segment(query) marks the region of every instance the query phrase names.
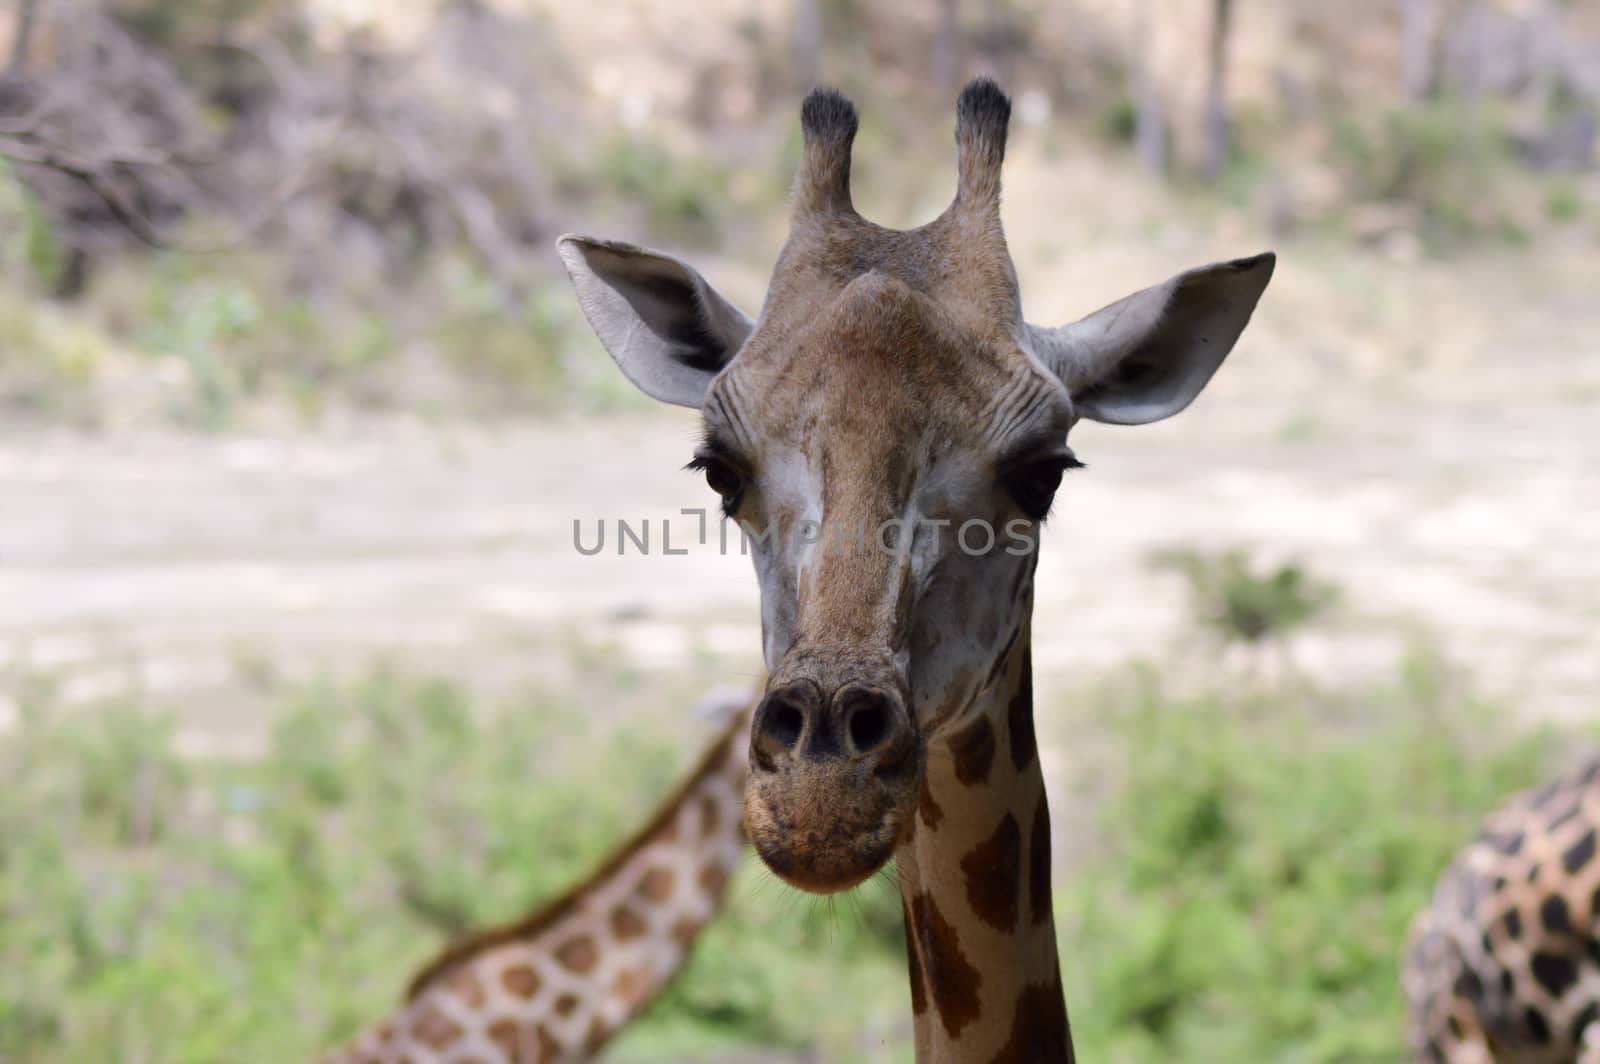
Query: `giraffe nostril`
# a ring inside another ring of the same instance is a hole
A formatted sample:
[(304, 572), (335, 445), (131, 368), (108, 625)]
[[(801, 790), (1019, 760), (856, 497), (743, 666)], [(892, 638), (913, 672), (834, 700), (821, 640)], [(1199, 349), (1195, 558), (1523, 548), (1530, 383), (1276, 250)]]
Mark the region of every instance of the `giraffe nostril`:
[(770, 693), (757, 712), (752, 733), (751, 752), (754, 766), (761, 771), (775, 771), (779, 762), (789, 760), (795, 753), (805, 732), (808, 718), (807, 706), (817, 701), (814, 685), (799, 682)]
[(877, 690), (852, 686), (838, 695), (835, 710), (842, 725), (842, 738), (854, 758), (865, 758), (883, 755), (893, 747), (903, 731), (896, 705), (889, 695)]
[(856, 751), (865, 752), (874, 749), (886, 738), (889, 728), (889, 720), (887, 711), (881, 703), (873, 702), (858, 706), (850, 716), (847, 725), (851, 744)]
[(765, 733), (788, 750), (792, 750), (799, 740), (804, 727), (804, 717), (799, 708), (787, 703), (779, 703), (771, 707), (766, 723)]

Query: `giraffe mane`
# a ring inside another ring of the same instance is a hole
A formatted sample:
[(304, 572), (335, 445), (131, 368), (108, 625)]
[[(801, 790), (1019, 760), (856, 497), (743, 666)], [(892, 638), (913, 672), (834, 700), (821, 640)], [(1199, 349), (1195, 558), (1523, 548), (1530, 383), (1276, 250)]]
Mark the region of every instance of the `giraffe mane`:
[(408, 1003), (464, 963), (492, 948), (538, 935), (577, 910), (580, 899), (615, 874), (671, 822), (681, 804), (697, 785), (719, 771), (733, 752), (733, 741), (748, 724), (748, 712), (741, 711), (719, 732), (717, 738), (688, 777), (681, 781), (664, 799), (646, 823), (612, 851), (595, 869), (560, 895), (537, 906), (526, 915), (511, 922), (471, 932), (454, 939), (413, 975), (406, 988), (405, 999)]

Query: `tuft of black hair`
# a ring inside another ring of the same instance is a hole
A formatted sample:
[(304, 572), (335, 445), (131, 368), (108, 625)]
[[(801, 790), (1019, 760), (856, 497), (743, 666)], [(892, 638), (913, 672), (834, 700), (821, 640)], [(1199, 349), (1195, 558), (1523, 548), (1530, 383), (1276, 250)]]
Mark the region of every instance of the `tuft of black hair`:
[(835, 89), (823, 87), (812, 90), (803, 101), (801, 112), (802, 129), (808, 138), (853, 140), (858, 128), (858, 117), (855, 107), (849, 99)]
[(1275, 264), (1275, 253), (1269, 251), (1253, 256), (1231, 260), (1224, 264), (1230, 269), (1245, 271), (1251, 270), (1265, 263), (1270, 266)]
[(980, 77), (968, 83), (961, 92), (957, 105), (958, 130), (969, 129), (974, 132), (991, 133), (998, 130), (1003, 142), (1004, 132), (1008, 126), (1011, 112), (1011, 101), (997, 83), (986, 77)]

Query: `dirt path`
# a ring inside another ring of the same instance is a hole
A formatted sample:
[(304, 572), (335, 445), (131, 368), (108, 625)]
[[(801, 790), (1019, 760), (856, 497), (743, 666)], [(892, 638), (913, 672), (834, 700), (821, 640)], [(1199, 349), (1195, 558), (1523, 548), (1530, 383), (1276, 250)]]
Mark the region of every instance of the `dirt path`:
[[(756, 591), (747, 559), (693, 544), (697, 521), (676, 511), (707, 502), (707, 492), (679, 469), (694, 429), (688, 416), (644, 416), (492, 431), (377, 424), (305, 438), (213, 438), (152, 433), (112, 440), (65, 435), (0, 441), (0, 665), (55, 678), (61, 698), (78, 702), (132, 687), (185, 708), (185, 742), (200, 750), (247, 749), (260, 718), (251, 676), (356, 667), (381, 654), (488, 686), (557, 682), (576, 655), (608, 654), (636, 669), (702, 674), (706, 682), (737, 682), (757, 669)], [(1143, 561), (1157, 546), (1254, 547), (1264, 556), (1294, 557), (1344, 586), (1343, 614), (1295, 648), (1305, 666), (1332, 675), (1388, 667), (1418, 627), (1432, 633), (1445, 652), (1533, 715), (1593, 714), (1592, 692), (1600, 685), (1600, 435), (1585, 404), (1454, 403), (1419, 413), (1410, 402), (1345, 400), (1342, 410), (1207, 399), (1177, 422), (1134, 431), (1083, 426), (1073, 442), (1092, 469), (1071, 477), (1046, 540), (1035, 629), (1042, 685), (1159, 650), (1184, 628), (1183, 589)], [(615, 520), (651, 521), (653, 556), (615, 555)], [(584, 558), (572, 546), (574, 518), (589, 541), (599, 520), (612, 532), (603, 553)], [(660, 554), (660, 522), (668, 517), (682, 557)]]

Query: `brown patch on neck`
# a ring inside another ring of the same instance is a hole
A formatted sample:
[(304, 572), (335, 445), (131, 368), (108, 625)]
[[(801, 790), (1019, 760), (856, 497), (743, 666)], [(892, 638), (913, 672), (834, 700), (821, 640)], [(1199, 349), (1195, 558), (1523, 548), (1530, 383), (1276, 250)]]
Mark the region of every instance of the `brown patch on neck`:
[(684, 949), (690, 948), (704, 924), (688, 916), (678, 917), (670, 930), (674, 941)]
[(592, 1056), (606, 1043), (614, 1032), (602, 1021), (600, 1017), (596, 1016), (591, 1021), (583, 1046), (585, 1056)]
[(435, 1006), (430, 1006), (415, 1020), (411, 1034), (417, 1041), (434, 1050), (443, 1050), (461, 1038), (464, 1032), (457, 1024)]
[(702, 867), (697, 877), (698, 886), (702, 892), (714, 900), (720, 898), (728, 880), (728, 873), (721, 863), (716, 861), (711, 861)]
[(942, 822), (944, 815), (943, 811), (933, 796), (928, 779), (924, 776), (921, 789), (918, 808), (920, 817), (924, 825), (931, 830), (937, 829), (938, 825)]
[(959, 864), (965, 877), (968, 902), (979, 919), (1003, 932), (1011, 933), (1015, 930), (1021, 901), (1021, 830), (1015, 817), (1009, 811), (1001, 819), (993, 834), (975, 847)]
[(524, 999), (532, 999), (541, 987), (541, 980), (532, 967), (524, 964), (508, 968), (501, 975), (502, 984), (509, 993)]
[(701, 799), (700, 833), (702, 838), (709, 838), (717, 831), (720, 811), (717, 803), (710, 796), (706, 796)]
[(640, 880), (639, 889), (644, 896), (654, 902), (664, 902), (671, 897), (674, 883), (674, 870), (670, 867), (663, 866), (649, 869)]
[(1064, 997), (1058, 974), (1056, 980), (1050, 985), (1035, 984), (1025, 988), (1016, 1003), (1009, 1039), (991, 1060), (989, 1064), (1072, 1064), (1075, 1059)]
[(954, 774), (963, 785), (971, 786), (986, 782), (992, 766), (996, 743), (993, 726), (986, 715), (980, 715), (969, 725), (950, 739), (949, 744), (953, 759)]
[(751, 709), (744, 710), (729, 723), (686, 780), (663, 801), (645, 825), (610, 854), (590, 875), (555, 899), (541, 905), (520, 920), (467, 935), (451, 943), (414, 975), (406, 990), (406, 1000), (413, 1000), (440, 978), (487, 951), (509, 943), (534, 938), (577, 912), (581, 900), (612, 878), (640, 852), (671, 837), (675, 829), (677, 815), (690, 794), (724, 769), (733, 753), (734, 744), (748, 733)]
[(902, 912), (906, 952), (908, 961), (913, 1016), (921, 1016), (927, 1009), (927, 995), (920, 960), (920, 952), (915, 939), (908, 906), (902, 903)]
[(469, 1009), (476, 1010), (482, 1007), (486, 1000), (484, 990), (477, 976), (469, 970), (460, 970), (450, 976), (445, 985), (448, 990), (456, 995)]
[(648, 929), (648, 925), (641, 916), (625, 903), (621, 903), (611, 913), (610, 923), (612, 932), (619, 941), (628, 941), (644, 934)]
[(509, 1019), (501, 1019), (494, 1022), (488, 1029), (487, 1034), (491, 1042), (506, 1055), (509, 1060), (518, 1060), (521, 1049), (521, 1041), (517, 1024)]
[(1051, 836), (1046, 795), (1041, 791), (1032, 821), (1030, 836), (1029, 882), (1030, 911), (1033, 923), (1039, 925), (1049, 922), (1052, 916)]
[(594, 969), (599, 959), (599, 951), (592, 937), (588, 935), (581, 935), (565, 941), (555, 951), (556, 960), (564, 967), (577, 974), (586, 974)]
[(614, 982), (611, 992), (623, 1005), (625, 1011), (631, 1016), (648, 1000), (655, 987), (655, 980), (652, 973), (646, 968), (631, 968), (620, 971)]
[(930, 892), (924, 891), (910, 901), (909, 923), (928, 992), (948, 1036), (954, 1040), (964, 1028), (978, 1019), (980, 1012), (979, 990), (983, 979), (963, 952), (955, 927), (943, 916)]
[(1037, 747), (1033, 715), (1033, 690), (1031, 664), (1031, 647), (1025, 647), (1022, 652), (1021, 672), (1017, 688), (1009, 702), (1008, 711), (1009, 746), (1013, 765), (1018, 772), (1023, 771), (1037, 755)]
[(503, 1052), (505, 1060), (512, 1062), (532, 1062), (553, 1061), (561, 1058), (563, 1047), (543, 1023), (525, 1028), (512, 1019), (499, 1019), (488, 1028), (487, 1035), (495, 1047)]

